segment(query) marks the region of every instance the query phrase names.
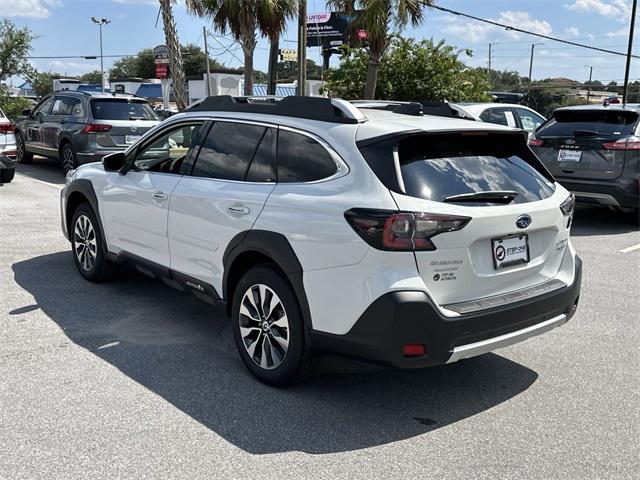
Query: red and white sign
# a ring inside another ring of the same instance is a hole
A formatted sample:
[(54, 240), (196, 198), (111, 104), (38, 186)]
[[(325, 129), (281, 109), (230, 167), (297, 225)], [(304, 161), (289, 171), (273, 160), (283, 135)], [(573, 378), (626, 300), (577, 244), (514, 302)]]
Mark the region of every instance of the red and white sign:
[(168, 78), (169, 76), (169, 68), (167, 64), (156, 64), (155, 67), (156, 78), (161, 79)]

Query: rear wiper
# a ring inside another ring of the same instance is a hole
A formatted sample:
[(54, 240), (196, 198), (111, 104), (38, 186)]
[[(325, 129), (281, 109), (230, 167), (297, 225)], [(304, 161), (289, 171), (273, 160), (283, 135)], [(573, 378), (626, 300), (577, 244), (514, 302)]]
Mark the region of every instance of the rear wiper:
[(453, 195), (444, 198), (443, 202), (480, 202), (501, 203), (506, 204), (510, 203), (518, 196), (518, 192), (512, 191), (480, 191), (482, 192), (477, 192)]

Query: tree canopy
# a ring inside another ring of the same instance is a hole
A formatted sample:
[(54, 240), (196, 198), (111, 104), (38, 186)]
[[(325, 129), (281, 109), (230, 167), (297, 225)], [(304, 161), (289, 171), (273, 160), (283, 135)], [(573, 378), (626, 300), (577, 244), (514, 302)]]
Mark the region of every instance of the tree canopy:
[[(416, 41), (410, 38), (394, 37), (381, 60), (375, 98), (393, 100), (439, 101), (488, 101), (489, 85), (484, 74), (468, 67), (459, 60), (457, 50), (443, 41), (435, 43), (431, 40)], [(329, 70), (326, 76), (327, 80), (326, 88), (330, 95), (346, 99), (356, 99), (363, 98), (367, 75), (368, 53), (362, 49), (344, 47), (341, 64), (338, 68)]]
[(0, 22), (0, 81), (4, 81), (13, 76), (27, 74), (32, 70), (28, 58), (32, 45), (32, 41), (37, 37), (27, 28), (18, 28), (14, 23), (7, 19), (2, 19)]

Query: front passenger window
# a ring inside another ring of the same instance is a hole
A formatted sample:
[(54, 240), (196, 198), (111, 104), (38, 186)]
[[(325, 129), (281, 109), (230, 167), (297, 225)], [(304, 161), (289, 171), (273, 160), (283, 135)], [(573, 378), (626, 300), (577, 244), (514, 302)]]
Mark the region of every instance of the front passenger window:
[(137, 152), (133, 165), (135, 169), (139, 170), (169, 173), (179, 173), (183, 162), (195, 138), (198, 129), (202, 123), (195, 123), (193, 124), (183, 124), (165, 132)]

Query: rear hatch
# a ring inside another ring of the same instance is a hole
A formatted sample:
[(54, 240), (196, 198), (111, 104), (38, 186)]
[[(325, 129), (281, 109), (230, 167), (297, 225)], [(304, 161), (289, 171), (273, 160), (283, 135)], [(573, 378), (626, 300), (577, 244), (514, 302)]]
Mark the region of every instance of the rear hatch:
[(99, 130), (95, 133), (97, 142), (101, 147), (112, 148), (118, 147), (125, 148), (134, 143), (147, 131), (159, 123), (158, 117), (145, 100), (128, 98), (100, 98), (91, 100), (91, 109), (94, 122), (101, 125), (107, 125), (112, 127), (104, 131)]
[[(469, 301), (519, 290), (543, 283), (557, 274), (568, 238), (567, 220), (559, 206), (568, 196), (567, 192), (556, 186), (549, 174), (527, 147), (525, 136), (519, 132), (457, 132), (430, 134), (411, 134), (400, 140), (392, 139), (369, 145), (359, 145), (362, 154), (383, 182), (387, 183), (400, 211), (409, 212), (417, 219), (414, 235), (414, 252), (419, 273), (435, 300), (442, 305)], [(418, 248), (418, 223), (437, 225), (440, 232), (431, 237)], [(396, 186), (389, 181), (390, 175), (380, 170), (382, 156), (391, 157), (400, 181)]]
[(607, 110), (603, 109), (587, 109), (557, 110), (551, 119), (538, 130), (530, 141), (533, 150), (549, 170), (557, 177), (610, 180), (618, 178), (622, 174), (628, 150), (621, 148), (625, 138), (633, 137), (638, 121), (638, 114), (633, 111), (612, 108)]

